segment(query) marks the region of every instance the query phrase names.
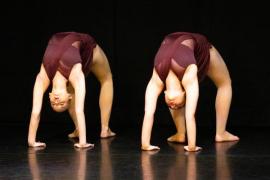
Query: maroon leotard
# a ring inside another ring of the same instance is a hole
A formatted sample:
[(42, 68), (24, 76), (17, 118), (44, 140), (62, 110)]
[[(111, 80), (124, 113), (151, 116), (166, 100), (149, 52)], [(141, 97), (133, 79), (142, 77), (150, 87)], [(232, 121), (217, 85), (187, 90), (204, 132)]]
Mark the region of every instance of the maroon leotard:
[[(68, 79), (72, 68), (75, 64), (80, 63), (82, 64), (82, 70), (86, 76), (89, 72), (89, 67), (92, 61), (93, 55), (93, 50), (96, 46), (96, 42), (95, 42), (94, 38), (87, 34), (80, 33), (74, 32), (61, 32), (53, 35), (49, 41), (43, 59), (43, 64), (45, 68), (47, 75), (51, 81), (54, 77), (56, 72), (59, 71), (64, 77)], [(75, 42), (80, 42), (79, 48), (72, 45)]]
[(207, 40), (205, 36), (196, 33), (182, 32), (176, 32), (166, 36), (163, 41), (155, 57), (154, 66), (161, 80), (165, 83), (167, 77), (170, 69), (177, 75), (180, 80), (182, 80), (185, 70), (190, 64), (196, 64), (198, 68), (198, 78), (200, 82), (205, 76), (207, 72), (209, 64), (210, 55), (209, 50), (211, 47), (211, 43)]

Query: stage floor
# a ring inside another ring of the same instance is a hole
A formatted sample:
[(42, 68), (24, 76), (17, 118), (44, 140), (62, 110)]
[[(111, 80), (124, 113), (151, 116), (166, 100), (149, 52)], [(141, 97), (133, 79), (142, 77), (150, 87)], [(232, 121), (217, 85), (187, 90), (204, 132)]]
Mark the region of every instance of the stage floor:
[(67, 132), (62, 125), (41, 126), (39, 130), (39, 139), (44, 140), (48, 146), (44, 149), (28, 148), (26, 143), (27, 135), (27, 127), (18, 125), (2, 125), (1, 131), (0, 154), (0, 179), (59, 179), (63, 180), (76, 179), (94, 179), (109, 180), (113, 179), (120, 180), (143, 179), (147, 180), (164, 179), (182, 179), (197, 180), (226, 179), (247, 180), (252, 179), (257, 180), (270, 179), (270, 143), (269, 139), (270, 131), (266, 128), (234, 128), (232, 132), (240, 136), (240, 142), (214, 143), (213, 130), (201, 127), (199, 127), (197, 144), (203, 147), (203, 151), (196, 153), (188, 153), (183, 150), (183, 144), (166, 143), (167, 136), (173, 133), (171, 128), (161, 127), (153, 129), (152, 144), (160, 146), (161, 150), (152, 152), (140, 151), (140, 128), (124, 127), (115, 128), (117, 135), (116, 137), (107, 139), (98, 139), (98, 131), (88, 132), (89, 141), (95, 144), (95, 148), (79, 150), (73, 147), (73, 141), (65, 137)]

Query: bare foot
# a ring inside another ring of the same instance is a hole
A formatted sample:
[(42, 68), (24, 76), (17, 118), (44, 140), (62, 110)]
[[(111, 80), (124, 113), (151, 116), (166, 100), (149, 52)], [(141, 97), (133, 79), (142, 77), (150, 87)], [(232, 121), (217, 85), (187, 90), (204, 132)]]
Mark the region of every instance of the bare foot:
[(42, 142), (35, 142), (33, 143), (29, 143), (29, 146), (32, 147), (46, 147), (46, 144)]
[(67, 136), (70, 138), (75, 138), (79, 137), (79, 134), (77, 130), (75, 128), (75, 130)]
[(196, 152), (201, 150), (202, 148), (197, 146), (192, 148), (188, 147), (189, 146), (184, 146), (184, 150), (185, 150), (189, 152)]
[(81, 144), (77, 143), (73, 145), (77, 148), (83, 148), (94, 147), (94, 144), (87, 143), (85, 144)]
[(105, 138), (112, 137), (116, 135), (116, 133), (112, 132), (109, 127), (107, 130), (102, 130), (100, 136), (101, 138)]
[(221, 142), (234, 141), (238, 141), (239, 139), (239, 137), (232, 134), (227, 131), (226, 131), (222, 134), (217, 134), (215, 138), (216, 143), (217, 142)]
[(157, 146), (154, 146), (151, 145), (147, 146), (141, 146), (141, 149), (147, 151), (159, 150), (161, 149)]
[(180, 134), (176, 133), (176, 134), (166, 139), (168, 140), (166, 141), (179, 143), (184, 143), (185, 141), (185, 134)]

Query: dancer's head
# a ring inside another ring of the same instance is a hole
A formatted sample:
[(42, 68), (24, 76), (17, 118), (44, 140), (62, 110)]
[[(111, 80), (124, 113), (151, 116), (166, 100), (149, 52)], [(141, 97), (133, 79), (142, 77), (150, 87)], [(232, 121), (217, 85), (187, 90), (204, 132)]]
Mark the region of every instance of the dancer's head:
[(168, 89), (164, 91), (165, 95), (165, 101), (170, 108), (173, 109), (177, 109), (184, 106), (185, 104), (185, 91), (182, 90), (184, 89), (176, 90), (172, 89), (168, 90)]
[(51, 107), (52, 107), (54, 111), (58, 112), (62, 112), (68, 109), (69, 107), (70, 101), (72, 97), (71, 94), (65, 91), (60, 91), (56, 92), (52, 91), (53, 92), (49, 93), (49, 100), (50, 98)]

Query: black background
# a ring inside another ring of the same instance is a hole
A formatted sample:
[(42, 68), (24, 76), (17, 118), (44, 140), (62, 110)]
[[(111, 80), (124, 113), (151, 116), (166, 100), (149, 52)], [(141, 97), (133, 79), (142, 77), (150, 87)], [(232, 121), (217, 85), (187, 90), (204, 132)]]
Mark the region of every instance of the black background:
[[(193, 0), (164, 1), (150, 0), (139, 1), (109, 0), (99, 0), (97, 1), (34, 1), (30, 2), (16, 1), (11, 1), (2, 6), (1, 17), (1, 29), (2, 33), (1, 58), (1, 119), (0, 124), (23, 124), (28, 126), (32, 103), (32, 91), (36, 75), (39, 70), (44, 52), (49, 38), (53, 33), (63, 31), (75, 31), (87, 33), (93, 36), (106, 53), (112, 70), (115, 90), (111, 122), (112, 126), (120, 124), (132, 125), (136, 128), (141, 128), (144, 109), (144, 92), (152, 73), (154, 56), (164, 36), (172, 32), (181, 31), (197, 32), (206, 35), (219, 51), (223, 57), (231, 74), (233, 89), (233, 97), (228, 126), (270, 126), (269, 95), (269, 35), (270, 25), (267, 4), (258, 1), (246, 2), (233, 1)], [(212, 82), (206, 78), (200, 85), (200, 95), (197, 113), (197, 122), (199, 126), (215, 127), (215, 113), (214, 104), (216, 89)], [(99, 124), (98, 98), (99, 90), (99, 84), (92, 74), (87, 79), (87, 95), (85, 105), (85, 111), (88, 125)], [(44, 97), (44, 104), (40, 123), (67, 123), (72, 124), (67, 113), (54, 113), (48, 103), (48, 91)], [(158, 104), (155, 124), (172, 125), (171, 117), (161, 94)]]

